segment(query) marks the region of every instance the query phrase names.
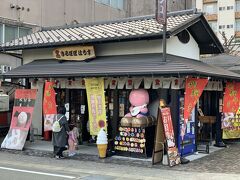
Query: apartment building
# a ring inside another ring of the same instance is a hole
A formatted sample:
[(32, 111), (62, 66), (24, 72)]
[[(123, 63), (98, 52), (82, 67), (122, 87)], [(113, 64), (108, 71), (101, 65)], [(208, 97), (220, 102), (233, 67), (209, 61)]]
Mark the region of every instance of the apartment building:
[[(130, 0), (130, 2), (128, 6), (129, 10), (129, 16), (134, 16), (145, 15), (154, 14), (155, 12), (155, 5), (156, 0)], [(195, 7), (195, 0), (168, 0), (167, 3), (168, 10), (169, 12), (182, 10), (187, 9), (193, 9), (191, 8)]]
[(221, 33), (224, 32), (227, 38), (228, 39), (229, 39), (233, 36), (234, 37), (236, 42), (240, 40), (240, 0), (196, 0), (196, 8), (200, 11), (204, 12), (205, 16), (209, 23), (212, 28), (222, 42), (224, 42)]

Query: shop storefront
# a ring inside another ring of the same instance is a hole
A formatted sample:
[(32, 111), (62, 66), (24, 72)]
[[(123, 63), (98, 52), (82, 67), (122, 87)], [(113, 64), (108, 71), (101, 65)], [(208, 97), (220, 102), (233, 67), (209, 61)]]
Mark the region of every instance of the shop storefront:
[[(156, 23), (153, 17), (134, 18), (120, 21), (97, 24), (79, 25), (79, 27), (72, 27), (56, 29), (47, 29), (29, 36), (25, 39), (19, 39), (17, 44), (5, 44), (1, 50), (22, 49), (24, 65), (5, 74), (5, 78), (25, 78), (31, 89), (38, 89), (36, 102), (31, 124), (37, 131), (39, 135), (44, 135), (42, 107), (44, 85), (46, 81), (53, 82), (56, 95), (56, 106), (64, 105), (67, 110), (66, 115), (70, 123), (74, 123), (80, 132), (79, 144), (94, 143), (96, 134), (93, 130), (98, 131), (102, 123), (108, 133), (109, 151), (116, 151), (117, 155), (143, 158), (152, 157), (158, 136), (159, 120), (158, 112), (160, 99), (164, 99), (167, 107), (170, 107), (175, 142), (180, 154), (184, 156), (197, 152), (199, 112), (200, 108), (205, 115), (216, 116), (215, 122), (221, 123), (221, 119), (218, 118), (219, 108), (217, 104), (222, 94), (225, 80), (239, 79), (240, 75), (199, 62), (199, 54), (208, 54), (221, 53), (223, 49), (219, 41), (204, 18), (202, 14), (197, 14), (191, 11), (176, 13), (169, 14), (168, 19), (169, 23), (167, 37), (167, 61), (163, 63), (161, 41), (162, 35), (161, 26)], [(189, 115), (189, 121), (184, 116), (184, 100), (186, 89), (186, 79), (191, 78), (207, 80), (207, 85), (202, 88), (203, 94), (198, 88), (200, 101), (194, 104)], [(140, 99), (142, 92), (134, 98), (142, 100), (147, 96), (146, 101), (138, 102), (130, 101), (133, 91), (137, 94), (139, 90), (146, 92), (145, 97)], [(102, 86), (94, 84), (88, 87), (87, 80), (101, 82)], [(132, 119), (126, 119), (131, 117), (126, 115), (131, 107), (136, 109), (137, 113), (131, 112)], [(186, 125), (184, 138), (180, 135), (184, 121)], [(102, 115), (101, 120), (94, 116), (93, 109)], [(216, 134), (213, 127), (213, 132), (204, 136)], [(97, 120), (94, 125), (91, 119)], [(135, 118), (140, 114), (139, 118)]]

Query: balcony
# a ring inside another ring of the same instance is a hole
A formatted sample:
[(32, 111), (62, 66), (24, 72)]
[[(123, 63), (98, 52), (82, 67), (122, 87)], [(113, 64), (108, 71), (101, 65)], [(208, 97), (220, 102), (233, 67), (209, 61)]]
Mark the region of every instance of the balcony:
[(209, 21), (217, 21), (218, 19), (218, 15), (216, 14), (205, 14), (205, 18)]
[(215, 0), (203, 0), (203, 4), (212, 3), (217, 3), (219, 1)]
[(240, 12), (235, 12), (235, 19), (240, 19)]
[(236, 30), (235, 33), (235, 38), (240, 38), (240, 31), (238, 30)]

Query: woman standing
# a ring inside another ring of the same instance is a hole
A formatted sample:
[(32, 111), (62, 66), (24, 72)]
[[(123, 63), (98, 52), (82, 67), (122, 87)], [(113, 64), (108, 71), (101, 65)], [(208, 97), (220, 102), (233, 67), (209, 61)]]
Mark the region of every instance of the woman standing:
[(66, 150), (69, 129), (68, 122), (65, 115), (66, 111), (66, 108), (62, 106), (58, 109), (57, 119), (55, 120), (59, 121), (60, 126), (61, 130), (58, 132), (53, 132), (53, 137), (52, 139), (54, 148), (54, 152), (55, 158), (60, 159), (60, 158), (64, 158), (63, 153), (64, 150)]

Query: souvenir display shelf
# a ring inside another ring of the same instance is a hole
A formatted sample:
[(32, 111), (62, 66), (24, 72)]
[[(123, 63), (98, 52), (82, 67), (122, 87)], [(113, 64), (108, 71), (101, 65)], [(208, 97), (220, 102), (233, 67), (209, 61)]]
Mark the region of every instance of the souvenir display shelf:
[(114, 141), (116, 154), (118, 155), (132, 157), (140, 158), (144, 158), (151, 157), (152, 156), (154, 141), (155, 130), (155, 126), (143, 127), (134, 127), (120, 126), (118, 129), (118, 135), (116, 136)]

